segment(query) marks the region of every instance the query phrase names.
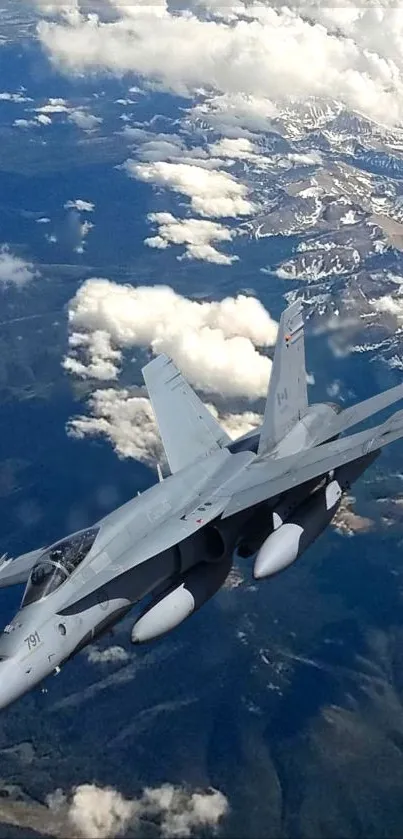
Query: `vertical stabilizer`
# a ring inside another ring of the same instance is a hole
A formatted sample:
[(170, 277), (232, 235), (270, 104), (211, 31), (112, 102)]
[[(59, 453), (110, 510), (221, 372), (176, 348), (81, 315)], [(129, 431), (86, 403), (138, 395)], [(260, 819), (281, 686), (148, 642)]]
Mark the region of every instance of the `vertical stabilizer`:
[(144, 379), (157, 423), (168, 463), (172, 474), (201, 458), (227, 445), (232, 441), (215, 418), (181, 374), (173, 362), (165, 354), (161, 354), (148, 363), (142, 370)]
[(305, 415), (308, 406), (306, 378), (303, 322), (301, 301), (297, 300), (283, 312), (280, 321), (263, 422), (258, 450), (258, 455), (263, 455), (272, 450), (283, 437), (289, 432), (293, 425)]

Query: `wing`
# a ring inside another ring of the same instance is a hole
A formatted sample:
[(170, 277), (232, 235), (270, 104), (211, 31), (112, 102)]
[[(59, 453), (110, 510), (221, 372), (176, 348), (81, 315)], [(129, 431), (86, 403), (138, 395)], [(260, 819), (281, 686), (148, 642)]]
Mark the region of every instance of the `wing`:
[(280, 321), (271, 374), (269, 383), (263, 423), (260, 432), (260, 438), (258, 452), (260, 456), (265, 454), (272, 450), (276, 445), (306, 413), (308, 405), (307, 393), (305, 359), (303, 322), (301, 301), (297, 300), (283, 312)]
[(208, 508), (202, 511), (198, 508), (191, 509), (183, 515), (177, 514), (171, 517), (168, 521), (160, 523), (148, 536), (132, 546), (125, 556), (119, 558), (118, 562), (113, 562), (105, 568), (93, 573), (89, 579), (79, 572), (65, 583), (66, 600), (58, 614), (69, 614), (80, 609), (83, 600), (93, 595), (100, 589), (136, 566), (146, 562), (146, 560), (157, 556), (193, 534), (221, 514), (229, 498), (217, 498)]
[[(189, 469), (187, 481), (181, 474), (170, 477), (157, 487), (163, 488), (167, 501), (173, 492), (169, 487), (174, 482), (180, 483), (182, 488), (181, 502), (174, 509), (172, 504), (166, 504), (167, 510), (163, 517), (151, 517), (152, 509), (147, 507), (146, 494), (155, 488), (150, 489), (139, 498), (144, 502), (141, 518), (148, 523), (143, 533), (139, 533), (125, 553), (111, 559), (107, 566), (102, 565), (97, 569), (87, 565), (82, 572), (78, 569), (64, 584), (66, 598), (61, 611), (80, 610), (82, 601), (113, 580), (135, 567), (140, 566), (148, 560), (161, 554), (197, 532), (222, 513), (231, 496), (217, 495), (217, 489), (224, 486), (236, 474), (244, 469), (256, 456), (250, 452), (244, 452), (233, 455), (225, 448), (211, 456), (211, 466), (208, 458), (201, 464), (193, 464)], [(206, 474), (205, 480), (200, 481), (200, 473), (204, 467)]]
[(31, 571), (37, 560), (46, 548), (41, 548), (25, 554), (13, 559), (9, 559), (3, 558), (0, 567), (0, 588), (11, 586), (18, 584), (26, 583), (29, 577)]
[(157, 422), (168, 462), (172, 473), (177, 472), (198, 459), (230, 443), (230, 439), (172, 362), (165, 354), (161, 354), (143, 368), (142, 372)]
[(300, 456), (292, 456), (273, 461), (257, 461), (245, 469), (244, 473), (225, 484), (225, 496), (231, 491), (232, 498), (225, 508), (222, 517), (225, 518), (251, 506), (273, 497), (314, 478), (325, 474), (334, 469), (368, 455), (403, 436), (403, 411), (398, 411), (383, 424), (376, 427), (312, 449)]

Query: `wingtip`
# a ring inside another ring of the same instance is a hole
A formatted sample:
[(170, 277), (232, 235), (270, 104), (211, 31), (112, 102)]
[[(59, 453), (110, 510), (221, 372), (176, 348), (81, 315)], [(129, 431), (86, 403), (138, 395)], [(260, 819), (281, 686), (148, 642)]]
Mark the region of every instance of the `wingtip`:
[(299, 298), (282, 311), (279, 327), (279, 333), (296, 331), (302, 328), (304, 324), (303, 315), (303, 305), (302, 300)]
[(301, 298), (297, 298), (284, 309), (282, 313), (282, 317), (287, 315), (288, 317), (291, 313), (293, 316), (302, 313), (303, 309), (303, 302)]
[(151, 372), (155, 372), (166, 364), (171, 362), (171, 360), (165, 353), (161, 353), (154, 358), (150, 360), (147, 364), (143, 366), (141, 370), (144, 380), (146, 379), (147, 374)]

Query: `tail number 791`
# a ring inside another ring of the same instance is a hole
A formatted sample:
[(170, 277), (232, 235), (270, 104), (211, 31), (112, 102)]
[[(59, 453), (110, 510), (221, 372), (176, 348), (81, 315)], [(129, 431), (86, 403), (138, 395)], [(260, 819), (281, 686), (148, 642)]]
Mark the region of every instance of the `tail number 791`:
[(40, 638), (39, 634), (36, 630), (34, 633), (32, 633), (24, 639), (24, 640), (28, 647), (28, 650), (31, 651), (36, 648), (36, 647), (40, 642)]

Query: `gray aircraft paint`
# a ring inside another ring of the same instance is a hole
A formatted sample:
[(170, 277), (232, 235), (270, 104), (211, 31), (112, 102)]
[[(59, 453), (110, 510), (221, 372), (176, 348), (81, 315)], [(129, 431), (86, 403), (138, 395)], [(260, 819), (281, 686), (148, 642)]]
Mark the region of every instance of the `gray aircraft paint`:
[[(340, 434), (403, 397), (403, 384), (342, 411), (330, 404), (307, 405), (301, 303), (294, 303), (282, 316), (262, 427), (232, 442), (167, 356), (156, 357), (143, 371), (172, 474), (94, 524), (98, 534), (84, 556), (73, 548), (89, 535), (73, 534), (58, 545), (36, 550), (0, 564), (0, 588), (29, 581), (25, 601), (0, 638), (0, 707), (4, 707), (40, 682), (148, 594), (153, 599), (132, 630), (135, 642), (163, 634), (202, 605), (225, 582), (235, 549), (245, 540), (255, 542), (258, 521), (260, 540), (255, 548), (271, 550), (272, 568), (292, 562), (328, 524), (339, 502), (327, 507), (328, 486), (347, 488), (369, 465), (383, 446), (403, 436), (403, 411), (375, 428), (338, 439)], [(37, 589), (39, 599), (29, 602), (36, 594), (33, 588), (47, 573), (55, 590)]]
[(308, 407), (304, 343), (302, 311), (302, 302), (297, 300), (283, 312), (280, 321), (265, 409), (258, 448), (258, 454), (262, 456), (272, 451), (291, 430), (306, 414)]

